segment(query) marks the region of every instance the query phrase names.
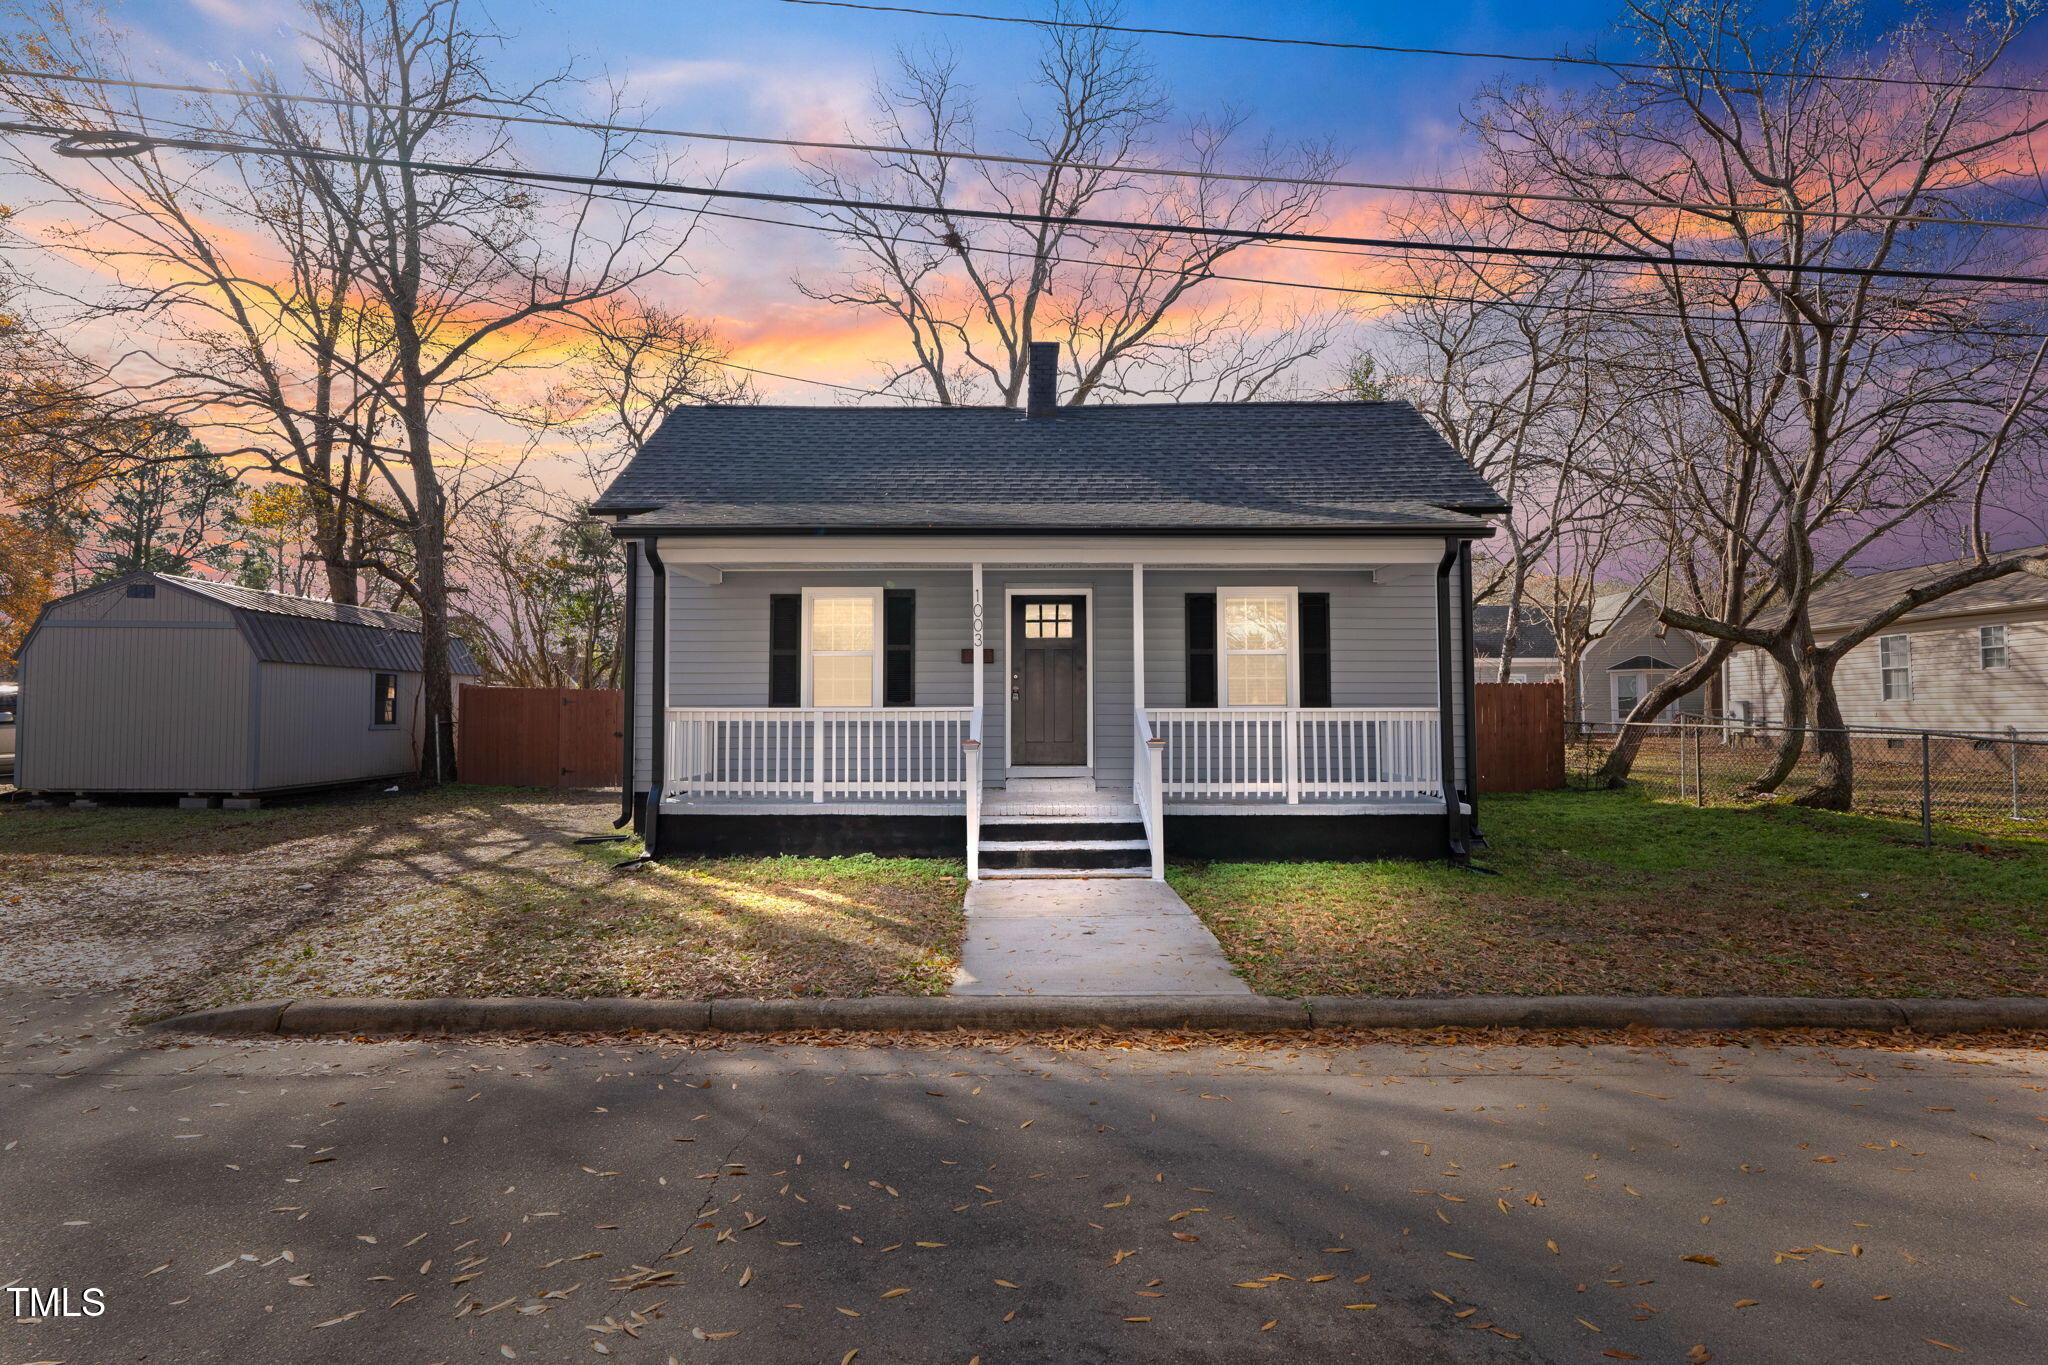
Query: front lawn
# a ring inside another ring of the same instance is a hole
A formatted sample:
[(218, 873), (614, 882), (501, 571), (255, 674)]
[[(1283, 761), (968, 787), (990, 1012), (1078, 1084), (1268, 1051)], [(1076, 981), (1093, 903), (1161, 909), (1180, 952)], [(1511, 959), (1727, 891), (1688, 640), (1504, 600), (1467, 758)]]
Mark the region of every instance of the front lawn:
[(1554, 792), (1485, 799), (1481, 812), (1491, 847), (1477, 859), (1495, 877), (1433, 864), (1214, 864), (1173, 868), (1169, 879), (1208, 924), (1255, 990), (1283, 995), (1613, 994), (1919, 996), (1985, 996), (2048, 994), (2048, 843), (2024, 837), (1989, 838), (1937, 830), (1934, 848), (1922, 848), (1915, 822), (1805, 811), (1784, 806), (1696, 808), (1627, 792)]
[(437, 791), (324, 798), (248, 812), (168, 810), (160, 805), (41, 811), (0, 804), (0, 986), (128, 990), (145, 1016), (262, 997), (492, 995), (719, 997), (944, 993), (962, 934), (963, 867), (951, 862), (865, 858), (714, 861), (613, 868), (639, 851), (635, 843), (574, 844), (575, 836), (610, 832), (616, 796), (455, 786)]

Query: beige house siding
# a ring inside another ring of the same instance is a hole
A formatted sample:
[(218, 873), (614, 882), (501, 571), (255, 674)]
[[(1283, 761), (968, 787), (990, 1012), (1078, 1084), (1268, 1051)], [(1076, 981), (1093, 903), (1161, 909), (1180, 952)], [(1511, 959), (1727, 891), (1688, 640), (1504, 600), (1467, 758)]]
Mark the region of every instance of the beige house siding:
[(415, 772), (423, 728), (420, 674), (397, 673), (397, 726), (374, 727), (374, 671), (276, 663), (261, 664), (261, 701), (254, 723), (261, 729), (259, 786), (268, 787), (306, 786)]
[(119, 790), (241, 790), (249, 784), (248, 705), (255, 666), (238, 630), (230, 622), (187, 622), (170, 629), (139, 621), (93, 625), (46, 620), (25, 652), (16, 782), (21, 788), (66, 791)]
[[(1699, 651), (1695, 639), (1683, 632), (1657, 626), (1657, 607), (1645, 599), (1630, 606), (1604, 635), (1588, 644), (1581, 662), (1581, 716), (1586, 722), (1612, 723), (1626, 718), (1617, 714), (1614, 703), (1613, 666), (1639, 656), (1654, 657), (1673, 671), (1694, 659)], [(1706, 689), (1704, 685), (1681, 700), (1674, 709), (1687, 714), (1700, 714), (1704, 710)]]
[[(1879, 643), (1876, 637), (1852, 650), (1837, 667), (1836, 682), (1844, 719), (1847, 724), (1909, 728), (2002, 731), (2008, 727), (2048, 732), (2048, 608), (2023, 608), (1908, 620), (1883, 633), (1907, 636), (1910, 642), (1911, 697), (1886, 701), (1882, 696)], [(1783, 692), (1774, 664), (1757, 650), (1739, 652), (1726, 671), (1731, 712), (1739, 701), (1750, 701), (1758, 721), (1784, 720)], [(1979, 627), (2005, 625), (2008, 663), (2002, 670), (1980, 668)]]

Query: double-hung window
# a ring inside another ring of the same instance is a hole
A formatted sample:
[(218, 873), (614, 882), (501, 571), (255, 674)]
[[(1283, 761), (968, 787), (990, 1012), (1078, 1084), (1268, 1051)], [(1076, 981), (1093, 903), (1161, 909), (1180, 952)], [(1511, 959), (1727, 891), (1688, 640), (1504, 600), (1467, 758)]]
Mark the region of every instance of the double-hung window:
[(815, 588), (804, 592), (804, 679), (808, 704), (815, 707), (873, 707), (879, 704), (882, 691), (882, 588)]
[(2002, 669), (2008, 665), (2009, 657), (2006, 625), (1982, 625), (1978, 630), (1979, 665), (1982, 670)]
[(1286, 707), (1292, 703), (1293, 655), (1295, 644), (1295, 590), (1291, 588), (1219, 589), (1218, 593), (1219, 633), (1223, 656), (1224, 704), (1230, 707)]
[(1911, 656), (1911, 638), (1904, 634), (1881, 636), (1878, 641), (1881, 696), (1885, 701), (1906, 701), (1912, 699)]

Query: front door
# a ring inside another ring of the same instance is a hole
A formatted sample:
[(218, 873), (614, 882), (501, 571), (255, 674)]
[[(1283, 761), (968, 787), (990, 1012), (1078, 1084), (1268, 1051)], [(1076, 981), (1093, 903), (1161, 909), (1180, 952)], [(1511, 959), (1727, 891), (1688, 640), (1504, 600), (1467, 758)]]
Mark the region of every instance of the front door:
[(1012, 597), (1010, 637), (1011, 681), (1010, 761), (1013, 766), (1084, 767), (1088, 762), (1087, 597), (1047, 595)]

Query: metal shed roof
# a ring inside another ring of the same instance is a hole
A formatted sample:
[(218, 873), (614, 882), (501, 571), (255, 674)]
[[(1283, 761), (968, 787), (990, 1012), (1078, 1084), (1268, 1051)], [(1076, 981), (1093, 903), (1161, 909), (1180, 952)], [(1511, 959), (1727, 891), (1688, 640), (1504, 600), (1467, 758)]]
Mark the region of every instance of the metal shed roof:
[[(217, 602), (231, 610), (236, 623), (259, 659), (270, 662), (406, 672), (422, 671), (421, 622), (397, 612), (261, 590), (185, 576), (139, 571), (69, 596), (75, 597), (128, 583), (154, 582)], [(480, 676), (481, 671), (464, 641), (453, 637), (450, 649), (450, 671), (457, 676)]]

